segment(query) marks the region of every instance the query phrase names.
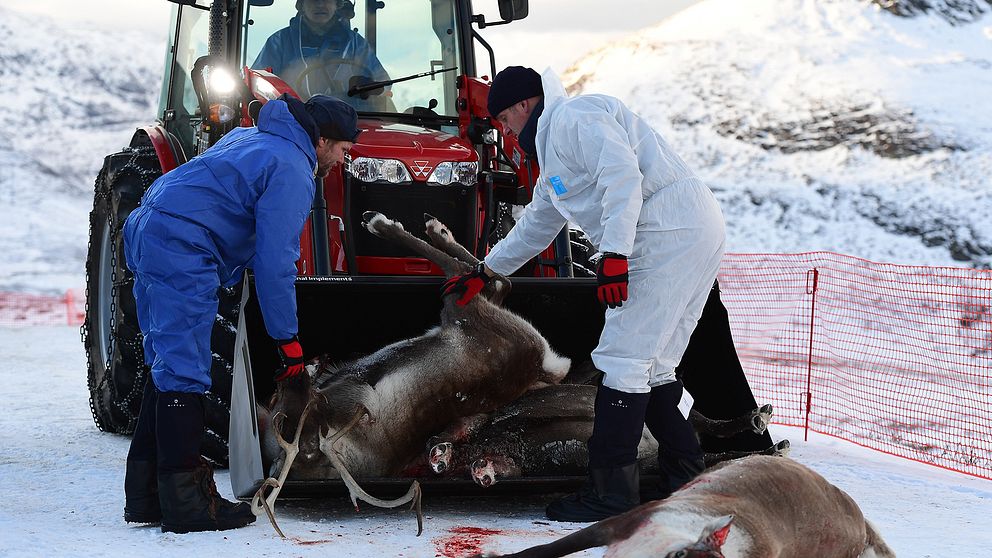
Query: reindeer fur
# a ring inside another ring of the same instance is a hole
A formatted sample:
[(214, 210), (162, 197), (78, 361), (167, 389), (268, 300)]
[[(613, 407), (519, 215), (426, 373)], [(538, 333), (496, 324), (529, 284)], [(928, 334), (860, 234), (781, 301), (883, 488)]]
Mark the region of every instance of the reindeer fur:
[[(336, 366), (321, 365), (313, 381), (307, 373), (298, 379), (281, 382), (265, 413), (285, 413), (282, 435), (289, 440), (307, 400), (314, 399), (300, 438), (300, 450), (289, 478), (302, 479), (326, 479), (338, 476), (320, 450), (319, 435), (337, 432), (359, 412), (365, 415), (334, 445), (338, 456), (356, 478), (395, 476), (415, 460), (421, 459), (428, 438), (459, 418), (492, 411), (520, 397), (526, 390), (559, 382), (567, 374), (571, 361), (556, 354), (530, 323), (498, 305), (509, 290), (509, 281), (499, 276), (465, 306), (456, 305), (457, 294), (443, 297), (440, 325), (415, 338), (397, 342), (364, 357)], [(372, 212), (365, 214), (367, 230), (385, 239), (394, 241), (440, 266), (447, 278), (467, 271), (478, 261), (454, 241), (450, 232), (439, 222), (427, 215), (427, 233), (434, 247), (406, 232), (401, 224)], [(281, 456), (268, 431), (263, 445), (274, 470), (281, 466)]]

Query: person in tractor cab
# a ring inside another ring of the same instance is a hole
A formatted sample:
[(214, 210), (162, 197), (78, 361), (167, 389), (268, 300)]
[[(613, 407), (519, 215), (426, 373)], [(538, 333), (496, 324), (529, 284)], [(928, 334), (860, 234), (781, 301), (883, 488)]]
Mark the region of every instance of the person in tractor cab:
[(516, 135), (523, 150), (536, 158), (542, 171), (531, 202), (505, 239), (497, 243), (474, 271), (445, 282), (443, 294), (461, 294), (457, 304), (465, 304), (497, 273), (508, 275), (546, 248), (569, 220), (582, 228), (602, 255), (597, 265), (598, 299), (607, 307), (604, 328), (591, 360), (603, 374), (594, 405), (594, 430), (588, 442), (589, 478), (581, 491), (550, 503), (546, 511), (550, 520), (592, 522), (630, 510), (640, 503), (637, 449), (645, 423), (658, 442), (662, 498), (691, 480), (704, 469), (702, 450), (684, 411), (679, 408), (685, 392), (675, 373), (714, 283), (724, 250), (725, 223), (716, 197), (650, 125), (613, 96), (589, 94), (568, 98), (558, 77), (549, 69), (542, 76), (532, 69), (517, 66), (504, 69), (495, 76), (488, 97), (488, 109), (507, 133)]
[(376, 110), (381, 103), (379, 97), (347, 96), (353, 76), (364, 83), (388, 80), (389, 76), (365, 39), (349, 27), (348, 22), (354, 15), (354, 4), (347, 0), (296, 0), (298, 14), (291, 19), (289, 25), (269, 37), (252, 65), (254, 69), (270, 69), (305, 98), (313, 94), (326, 94), (341, 98), (358, 110)]
[(300, 236), (315, 194), (315, 177), (323, 177), (344, 158), (358, 134), (356, 110), (334, 97), (314, 96), (305, 103), (285, 95), (262, 106), (256, 128), (236, 128), (199, 156), (158, 178), (144, 195), (138, 208), (129, 215), (124, 227), (124, 251), (128, 267), (134, 274), (134, 292), (146, 363), (151, 370), (126, 463), (124, 519), (131, 523), (161, 523), (161, 531), (176, 532), (223, 530), (244, 526), (256, 519), (247, 503), (232, 503), (218, 496), (210, 467), (200, 454), (204, 425), (204, 393), (211, 388), (211, 335), (218, 307), (217, 289), (238, 284), (245, 268), (252, 268), (265, 326), (276, 345), (282, 366), (276, 372), (277, 383), (304, 373), (303, 351), (297, 338), (295, 280)]

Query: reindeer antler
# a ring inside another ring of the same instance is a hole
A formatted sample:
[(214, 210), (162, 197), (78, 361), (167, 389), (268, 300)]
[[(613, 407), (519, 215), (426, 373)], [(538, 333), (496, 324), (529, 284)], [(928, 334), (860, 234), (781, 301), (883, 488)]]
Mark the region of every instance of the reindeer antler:
[[(282, 469), (277, 479), (272, 477), (267, 478), (260, 487), (252, 499), (251, 510), (257, 516), (261, 515), (262, 511), (266, 513), (275, 530), (282, 538), (287, 538), (278, 526), (274, 516), (274, 505), (294, 461), (299, 452), (299, 443), (301, 434), (306, 418), (315, 399), (312, 395), (299, 418), (293, 443), (287, 442), (281, 434), (282, 425), (286, 417), (284, 413), (280, 412), (273, 417), (272, 426), (278, 442), (285, 452), (285, 458)], [(273, 487), (267, 498), (264, 493), (266, 487)]]
[(374, 506), (385, 508), (393, 508), (412, 501), (410, 510), (415, 510), (417, 516), (418, 526), (417, 536), (422, 535), (423, 525), (423, 516), (421, 506), (422, 491), (419, 482), (415, 480), (405, 495), (393, 500), (383, 500), (372, 496), (362, 489), (348, 471), (346, 467), (332, 446), (359, 422), (362, 416), (368, 412), (364, 407), (360, 407), (351, 421), (332, 436), (320, 433), (320, 449), (326, 455), (340, 475), (342, 480), (348, 488), (351, 500), (356, 510), (360, 509), (356, 500), (360, 499)]

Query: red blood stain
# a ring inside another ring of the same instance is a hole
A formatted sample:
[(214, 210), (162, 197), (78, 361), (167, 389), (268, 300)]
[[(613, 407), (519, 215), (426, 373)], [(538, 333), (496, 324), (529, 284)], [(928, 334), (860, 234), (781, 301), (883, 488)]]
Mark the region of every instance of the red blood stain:
[(434, 539), (436, 550), (435, 556), (439, 558), (464, 558), (482, 553), (482, 545), (490, 536), (502, 533), (501, 530), (488, 529), (475, 527), (457, 527), (449, 529), (450, 535)]

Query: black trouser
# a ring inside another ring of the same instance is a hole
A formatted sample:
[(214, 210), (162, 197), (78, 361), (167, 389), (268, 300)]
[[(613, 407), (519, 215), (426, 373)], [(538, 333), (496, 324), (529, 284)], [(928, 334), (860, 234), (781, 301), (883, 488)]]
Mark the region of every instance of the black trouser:
[(588, 442), (589, 458), (589, 469), (597, 469), (626, 466), (637, 461), (637, 449), (642, 436), (645, 419), (645, 412), (649, 398), (648, 393), (627, 393), (600, 385), (597, 390), (593, 433)]
[(660, 482), (660, 491), (667, 493), (673, 492), (700, 474), (705, 468), (703, 453), (694, 429), (679, 409), (678, 405), (682, 396), (683, 386), (679, 381), (652, 388), (644, 422), (659, 444), (658, 455)]
[(124, 516), (126, 521), (131, 522), (149, 523), (159, 521), (161, 515), (157, 480), (158, 462), (158, 446), (156, 441), (158, 392), (153, 383), (152, 379), (148, 377), (145, 386), (140, 411), (127, 456), (124, 487), (125, 491), (125, 505)]
[(198, 466), (204, 425), (202, 395), (193, 393), (182, 393), (170, 392), (164, 397), (154, 386), (150, 377), (146, 384), (138, 420), (132, 439), (127, 458), (129, 462), (145, 462), (156, 465), (158, 471), (165, 473), (191, 470)]

